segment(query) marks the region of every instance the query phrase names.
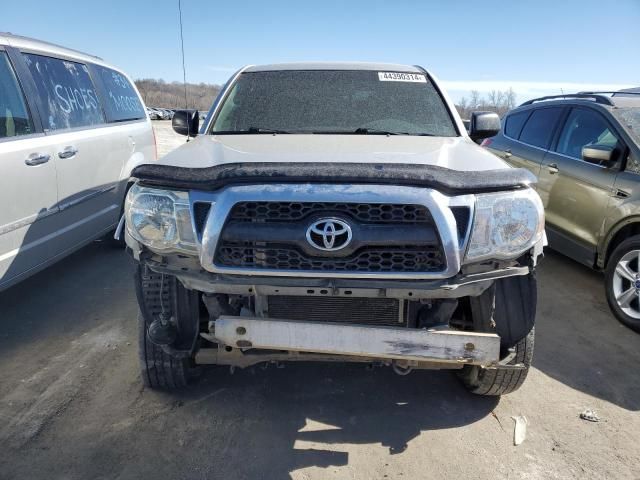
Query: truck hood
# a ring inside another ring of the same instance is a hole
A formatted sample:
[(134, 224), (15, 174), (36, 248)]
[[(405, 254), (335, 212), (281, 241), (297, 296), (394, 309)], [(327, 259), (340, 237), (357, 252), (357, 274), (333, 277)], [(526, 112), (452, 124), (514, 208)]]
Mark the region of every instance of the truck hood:
[(279, 135), (263, 134), (251, 135), (241, 134), (237, 135), (202, 135), (168, 154), (158, 161), (158, 165), (188, 168), (206, 168), (229, 164), (264, 162), (318, 163), (397, 164), (423, 165), (436, 166), (457, 171), (480, 171), (510, 168), (505, 162), (465, 137), (433, 137), (366, 135), (313, 135), (285, 134)]

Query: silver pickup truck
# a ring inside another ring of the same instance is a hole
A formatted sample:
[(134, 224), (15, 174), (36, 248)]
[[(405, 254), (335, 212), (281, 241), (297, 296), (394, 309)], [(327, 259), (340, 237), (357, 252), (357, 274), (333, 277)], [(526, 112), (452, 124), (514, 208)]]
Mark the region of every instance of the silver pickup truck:
[(535, 266), (545, 240), (542, 202), (530, 185), (536, 180), (529, 171), (511, 168), (472, 141), (495, 135), (501, 126), (495, 113), (473, 113), (468, 134), (452, 103), (432, 75), (421, 67), (370, 63), (303, 63), (245, 67), (226, 84), (200, 128), (197, 112), (177, 111), (172, 122), (176, 132), (196, 138), (155, 163), (135, 168), (134, 183), (127, 196), (124, 219), (126, 242), (137, 264), (136, 285), (140, 307), (139, 340), (143, 381), (150, 387), (169, 389), (186, 385), (206, 363), (239, 367), (288, 361), (344, 361), (386, 365), (403, 375), (415, 369), (454, 369), (468, 389), (476, 394), (499, 395), (515, 391), (525, 379), (533, 353), (536, 289)]

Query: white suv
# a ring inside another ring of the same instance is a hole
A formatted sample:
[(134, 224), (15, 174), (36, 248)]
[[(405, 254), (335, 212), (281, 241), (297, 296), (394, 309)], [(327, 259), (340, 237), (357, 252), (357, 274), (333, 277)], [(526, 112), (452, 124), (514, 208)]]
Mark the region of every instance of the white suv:
[(139, 94), (127, 75), (107, 64), (99, 58), (47, 43), (9, 34), (0, 34), (0, 200), (3, 206), (0, 210), (0, 290), (8, 287), (97, 238), (115, 229), (121, 214), (128, 180), (133, 166), (156, 160), (155, 141), (152, 128)]

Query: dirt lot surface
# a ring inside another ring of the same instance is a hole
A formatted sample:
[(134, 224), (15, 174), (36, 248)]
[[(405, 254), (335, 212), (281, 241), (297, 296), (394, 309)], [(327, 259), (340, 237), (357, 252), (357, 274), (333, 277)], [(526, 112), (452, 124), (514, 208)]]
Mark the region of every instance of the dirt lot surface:
[(160, 158), (170, 151), (176, 148), (186, 142), (186, 137), (177, 134), (172, 130), (171, 121), (162, 121), (153, 121), (154, 130), (156, 135), (156, 139), (158, 155)]
[[(300, 364), (277, 368), (237, 370), (232, 376), (227, 368), (209, 368), (194, 387), (180, 394), (164, 394), (144, 389), (139, 378), (136, 345), (136, 305), (129, 256), (98, 241), (39, 274), (0, 294), (0, 479), (287, 479), (640, 479), (640, 336), (620, 325), (610, 314), (604, 297), (600, 275), (549, 251), (540, 268), (535, 367), (520, 391), (499, 399), (469, 395), (449, 372), (427, 371), (400, 377), (388, 369), (369, 370), (360, 365)], [(513, 415), (528, 418), (527, 437), (520, 446), (513, 446)], [(602, 420), (595, 424), (578, 418), (585, 407), (596, 410)]]

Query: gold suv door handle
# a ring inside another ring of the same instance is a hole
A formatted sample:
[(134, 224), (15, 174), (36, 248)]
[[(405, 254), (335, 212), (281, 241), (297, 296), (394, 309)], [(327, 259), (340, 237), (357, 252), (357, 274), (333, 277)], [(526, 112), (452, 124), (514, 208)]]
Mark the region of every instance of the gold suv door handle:
[(559, 172), (559, 170), (557, 166), (557, 164), (553, 163), (548, 165), (548, 170), (550, 174), (555, 174)]

